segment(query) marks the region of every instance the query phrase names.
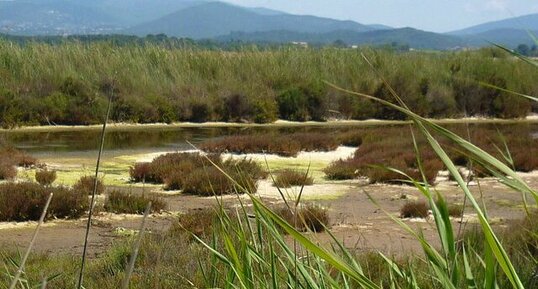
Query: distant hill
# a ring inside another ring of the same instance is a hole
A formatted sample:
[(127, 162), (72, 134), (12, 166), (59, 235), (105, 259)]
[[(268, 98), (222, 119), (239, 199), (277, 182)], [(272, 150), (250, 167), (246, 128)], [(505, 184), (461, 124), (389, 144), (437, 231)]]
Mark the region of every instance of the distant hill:
[(538, 29), (531, 31), (524, 30), (518, 29), (512, 29), (504, 28), (502, 29), (498, 29), (490, 30), (480, 33), (470, 35), (460, 36), (465, 40), (468, 45), (475, 46), (482, 46), (489, 45), (493, 43), (513, 48), (520, 44), (524, 44), (531, 45), (535, 44), (532, 38), (529, 34), (529, 32), (534, 35), (538, 35)]
[(286, 14), (260, 13), (255, 10), (240, 7), (220, 2), (212, 2), (198, 5), (181, 10), (156, 20), (141, 24), (126, 30), (125, 32), (141, 36), (149, 34), (165, 33), (170, 36), (187, 37), (196, 39), (209, 38), (230, 34), (235, 31), (240, 31), (245, 33), (281, 30), (288, 30), (300, 33), (325, 33), (338, 30), (347, 30), (361, 32), (374, 30), (374, 28), (351, 21), (343, 21), (313, 16), (305, 16)]
[[(295, 15), (262, 7), (248, 8), (211, 0), (0, 0), (0, 34), (27, 36), (104, 35), (126, 34), (128, 38), (116, 37), (109, 38), (122, 43), (131, 36), (159, 35), (165, 34), (170, 37), (191, 38), (196, 40), (227, 42), (287, 43), (295, 41), (323, 44), (337, 42), (352, 45), (380, 45), (396, 43), (418, 49), (436, 49), (443, 50), (464, 47), (479, 47), (497, 43), (513, 48), (520, 44), (533, 44), (526, 30), (538, 32), (538, 14), (529, 15), (491, 22), (444, 34), (430, 32), (409, 28), (394, 28), (380, 24), (367, 25), (352, 21), (346, 21), (307, 15)], [(104, 38), (96, 37), (80, 38), (86, 41)], [(23, 38), (16, 41), (27, 41)]]
[(368, 26), (376, 30), (381, 30), (394, 29), (393, 27), (381, 24), (368, 24)]
[(262, 7), (257, 7), (253, 8), (246, 8), (249, 10), (261, 15), (268, 15), (266, 16), (276, 15), (289, 14), (284, 12), (276, 10), (264, 8)]
[[(120, 22), (123, 27), (132, 26), (157, 19), (173, 12), (204, 3), (209, 2), (206, 0), (78, 0), (76, 1), (88, 7), (99, 8), (105, 11)], [(36, 2), (41, 0), (32, 0)]]
[(342, 41), (349, 45), (379, 45), (395, 43), (406, 44), (413, 48), (420, 49), (434, 49), (443, 50), (463, 46), (465, 41), (457, 37), (418, 30), (411, 28), (401, 28), (399, 29), (392, 29), (361, 32), (345, 30), (338, 30), (325, 33), (304, 33), (282, 30), (249, 33), (241, 32), (234, 32), (225, 36), (217, 37), (216, 40), (223, 41), (263, 42), (273, 42), (277, 43), (297, 41), (318, 44), (327, 44)]
[(94, 34), (115, 33), (129, 26), (156, 19), (173, 11), (184, 9), (188, 7), (205, 3), (205, 0), (79, 0), (75, 1), (69, 0), (13, 0), (11, 1), (0, 1), (0, 33), (7, 33), (19, 35), (51, 35), (74, 34)]
[(498, 21), (489, 22), (459, 30), (447, 33), (453, 35), (470, 35), (482, 33), (495, 30), (504, 29), (527, 30), (538, 30), (538, 14), (531, 14), (528, 15), (512, 18), (502, 20)]
[(112, 31), (119, 25), (115, 18), (108, 14), (103, 10), (99, 8), (89, 7), (84, 5), (79, 2), (62, 0), (24, 1), (0, 1), (0, 32), (24, 35), (59, 35), (67, 33), (91, 33), (97, 31), (104, 33)]

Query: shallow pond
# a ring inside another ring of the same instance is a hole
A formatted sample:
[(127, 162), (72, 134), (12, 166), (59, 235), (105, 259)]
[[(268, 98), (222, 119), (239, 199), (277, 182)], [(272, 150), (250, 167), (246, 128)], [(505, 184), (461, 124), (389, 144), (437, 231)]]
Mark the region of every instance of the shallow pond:
[[(375, 123), (368, 125), (330, 125), (326, 124), (297, 126), (280, 126), (276, 125), (264, 126), (224, 127), (160, 127), (144, 126), (124, 128), (120, 127), (113, 127), (106, 133), (102, 170), (109, 184), (118, 185), (127, 185), (129, 167), (137, 160), (154, 153), (189, 150), (205, 140), (236, 134), (270, 133), (317, 132), (329, 134), (341, 131), (355, 130), (368, 131), (378, 131), (400, 129), (408, 129), (406, 124), (393, 125), (379, 124)], [(39, 131), (25, 130), (0, 132), (0, 144), (7, 144), (26, 151), (59, 171), (58, 183), (71, 184), (82, 174), (90, 174), (94, 169), (98, 151), (100, 131), (98, 128), (86, 129)], [(485, 128), (502, 132), (512, 132), (516, 130), (523, 132), (531, 137), (538, 134), (538, 123), (534, 122), (509, 123), (502, 123), (472, 124), (468, 126), (472, 130)], [(295, 167), (308, 166), (308, 164), (298, 164), (296, 160), (290, 160), (290, 166)], [(18, 175), (33, 179), (33, 171), (28, 171)], [(461, 129), (467, 126), (463, 124), (450, 124), (451, 128)], [(278, 162), (273, 165), (278, 168), (287, 167), (286, 163)], [(321, 162), (315, 169), (319, 173), (326, 164)]]

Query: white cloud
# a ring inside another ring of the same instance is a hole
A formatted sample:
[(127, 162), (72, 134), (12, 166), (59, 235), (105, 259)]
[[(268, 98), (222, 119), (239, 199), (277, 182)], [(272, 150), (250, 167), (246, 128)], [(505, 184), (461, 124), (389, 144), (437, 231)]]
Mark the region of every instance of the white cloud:
[(508, 1), (506, 0), (491, 0), (487, 2), (485, 6), (487, 9), (488, 10), (503, 11), (507, 11), (508, 7)]

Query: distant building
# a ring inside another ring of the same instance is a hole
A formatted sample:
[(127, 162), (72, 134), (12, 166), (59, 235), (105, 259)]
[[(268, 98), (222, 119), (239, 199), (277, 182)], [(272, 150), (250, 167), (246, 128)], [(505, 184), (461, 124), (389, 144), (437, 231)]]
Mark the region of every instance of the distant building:
[(291, 43), (291, 44), (302, 47), (307, 48), (308, 48), (308, 43), (306, 42), (298, 42), (294, 41), (292, 42)]

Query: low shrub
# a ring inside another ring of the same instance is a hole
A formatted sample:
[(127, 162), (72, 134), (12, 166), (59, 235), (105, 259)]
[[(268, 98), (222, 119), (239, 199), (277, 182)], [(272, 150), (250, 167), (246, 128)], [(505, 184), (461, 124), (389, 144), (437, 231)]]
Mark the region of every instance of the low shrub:
[(358, 176), (358, 170), (356, 166), (352, 163), (345, 160), (340, 159), (330, 164), (325, 168), (323, 170), (326, 178), (330, 180), (344, 180), (353, 179)]
[(409, 201), (404, 204), (400, 210), (400, 217), (403, 218), (426, 218), (428, 215), (429, 207), (426, 202), (420, 201)]
[(17, 167), (29, 167), (33, 166), (37, 164), (37, 160), (26, 153), (16, 149), (12, 147), (4, 147), (0, 149), (0, 180), (5, 180), (14, 179), (17, 175)]
[[(207, 196), (231, 194), (237, 191), (233, 182), (217, 168), (213, 167), (207, 167), (205, 168), (198, 168), (185, 175), (181, 176), (180, 175), (182, 187), (182, 193), (203, 196)], [(233, 180), (242, 181), (239, 177)], [(165, 187), (169, 188), (168, 182)]]
[(286, 169), (277, 173), (274, 181), (274, 185), (281, 188), (288, 188), (294, 186), (307, 186), (313, 184), (313, 178), (307, 175), (303, 172), (298, 171), (290, 169)]
[(212, 208), (205, 208), (186, 213), (181, 215), (177, 224), (174, 225), (171, 229), (172, 232), (181, 232), (186, 231), (195, 235), (200, 238), (205, 237), (211, 236), (213, 232), (213, 227), (214, 223), (217, 219), (217, 212)]
[(449, 216), (454, 217), (461, 217), (463, 214), (463, 208), (461, 205), (453, 204), (449, 204), (447, 207)]
[(352, 131), (351, 131), (340, 134), (338, 137), (339, 141), (341, 145), (354, 147), (358, 147), (363, 144), (361, 143), (363, 142), (361, 133)]
[(26, 168), (34, 166), (37, 164), (37, 159), (24, 152), (12, 147), (5, 147), (0, 150), (0, 159), (4, 162), (10, 163), (10, 164), (21, 167), (26, 167)]
[[(74, 184), (73, 189), (77, 192), (79, 192), (86, 195), (90, 195), (93, 193), (95, 181), (95, 176), (83, 176)], [(97, 183), (96, 192), (97, 195), (104, 193), (105, 187), (103, 182), (101, 179), (97, 179)]]
[(253, 179), (263, 179), (268, 176), (268, 172), (264, 170), (260, 164), (253, 160), (245, 157), (246, 158), (235, 159), (229, 158), (223, 162), (223, 167), (228, 169), (232, 174), (247, 175)]
[(231, 136), (213, 140), (206, 141), (199, 146), (202, 151), (213, 153), (234, 153), (238, 154), (257, 153), (262, 153), (275, 154), (288, 157), (291, 156), (295, 156), (301, 151), (302, 147), (301, 143), (296, 139), (280, 135), (261, 134), (259, 135)]
[[(160, 183), (166, 183), (170, 178), (170, 174), (173, 173), (177, 174), (189, 172), (198, 167), (210, 166), (211, 164), (206, 158), (198, 153), (169, 153), (156, 158), (149, 164), (149, 177), (145, 177), (147, 182)], [(215, 163), (220, 164), (221, 160), (219, 155), (209, 155), (208, 158)]]
[[(448, 210), (448, 215), (451, 217), (461, 217), (463, 213), (463, 206), (461, 205), (446, 202), (447, 212)], [(440, 201), (436, 201), (436, 205), (439, 209), (440, 205)]]
[(130, 167), (129, 170), (130, 178), (132, 182), (153, 182), (155, 181), (153, 177), (153, 175), (151, 175), (151, 163), (149, 162), (139, 162)]
[(165, 201), (160, 198), (153, 196), (138, 195), (122, 192), (118, 190), (113, 190), (107, 197), (105, 201), (104, 208), (106, 211), (115, 213), (136, 214), (144, 214), (146, 208), (149, 202), (151, 202), (151, 213), (160, 212), (165, 209), (166, 209), (167, 205)]
[(15, 166), (8, 163), (0, 163), (0, 180), (7, 180), (14, 179), (17, 175), (17, 169)]
[(282, 218), (289, 224), (294, 227), (299, 231), (305, 232), (303, 231), (323, 232), (330, 224), (330, 220), (327, 209), (315, 204), (305, 204), (307, 205), (302, 205), (297, 208), (296, 213), (294, 208), (289, 208), (286, 206), (279, 207), (273, 210), (274, 212)]
[(262, 153), (275, 154), (287, 157), (293, 157), (302, 151), (331, 151), (335, 149), (344, 142), (348, 144), (360, 142), (357, 138), (350, 135), (341, 139), (339, 134), (334, 134), (306, 132), (299, 132), (301, 133), (275, 134), (270, 133), (264, 134), (240, 135), (223, 137), (223, 138), (209, 140), (204, 142), (199, 146), (202, 151), (214, 153), (234, 153), (238, 154), (257, 153)]
[(512, 154), (513, 165), (515, 170), (523, 172), (530, 172), (538, 169), (538, 148), (533, 148), (528, 151), (517, 151)]
[(49, 186), (56, 180), (57, 176), (56, 171), (52, 170), (43, 169), (41, 170), (36, 171), (35, 176), (36, 181), (40, 184), (45, 186)]
[(228, 159), (223, 161), (220, 155), (213, 154), (207, 156), (203, 156), (198, 153), (170, 153), (156, 158), (150, 163), (137, 163), (131, 169), (131, 179), (135, 181), (145, 177), (146, 181), (150, 181), (156, 183), (163, 183), (166, 190), (181, 190), (187, 194), (201, 195), (205, 196), (235, 193), (235, 184), (225, 175), (212, 164), (214, 164), (226, 171), (233, 179), (241, 185), (255, 192), (257, 187), (256, 182), (260, 179), (265, 178), (267, 174), (258, 163), (247, 158), (239, 159)]
[(54, 218), (77, 218), (83, 215), (88, 208), (89, 204), (87, 196), (66, 187), (46, 187), (36, 183), (25, 182), (23, 183), (8, 183), (0, 184), (0, 221), (20, 221), (39, 220), (41, 214), (50, 193), (54, 193), (47, 215), (47, 219)]

